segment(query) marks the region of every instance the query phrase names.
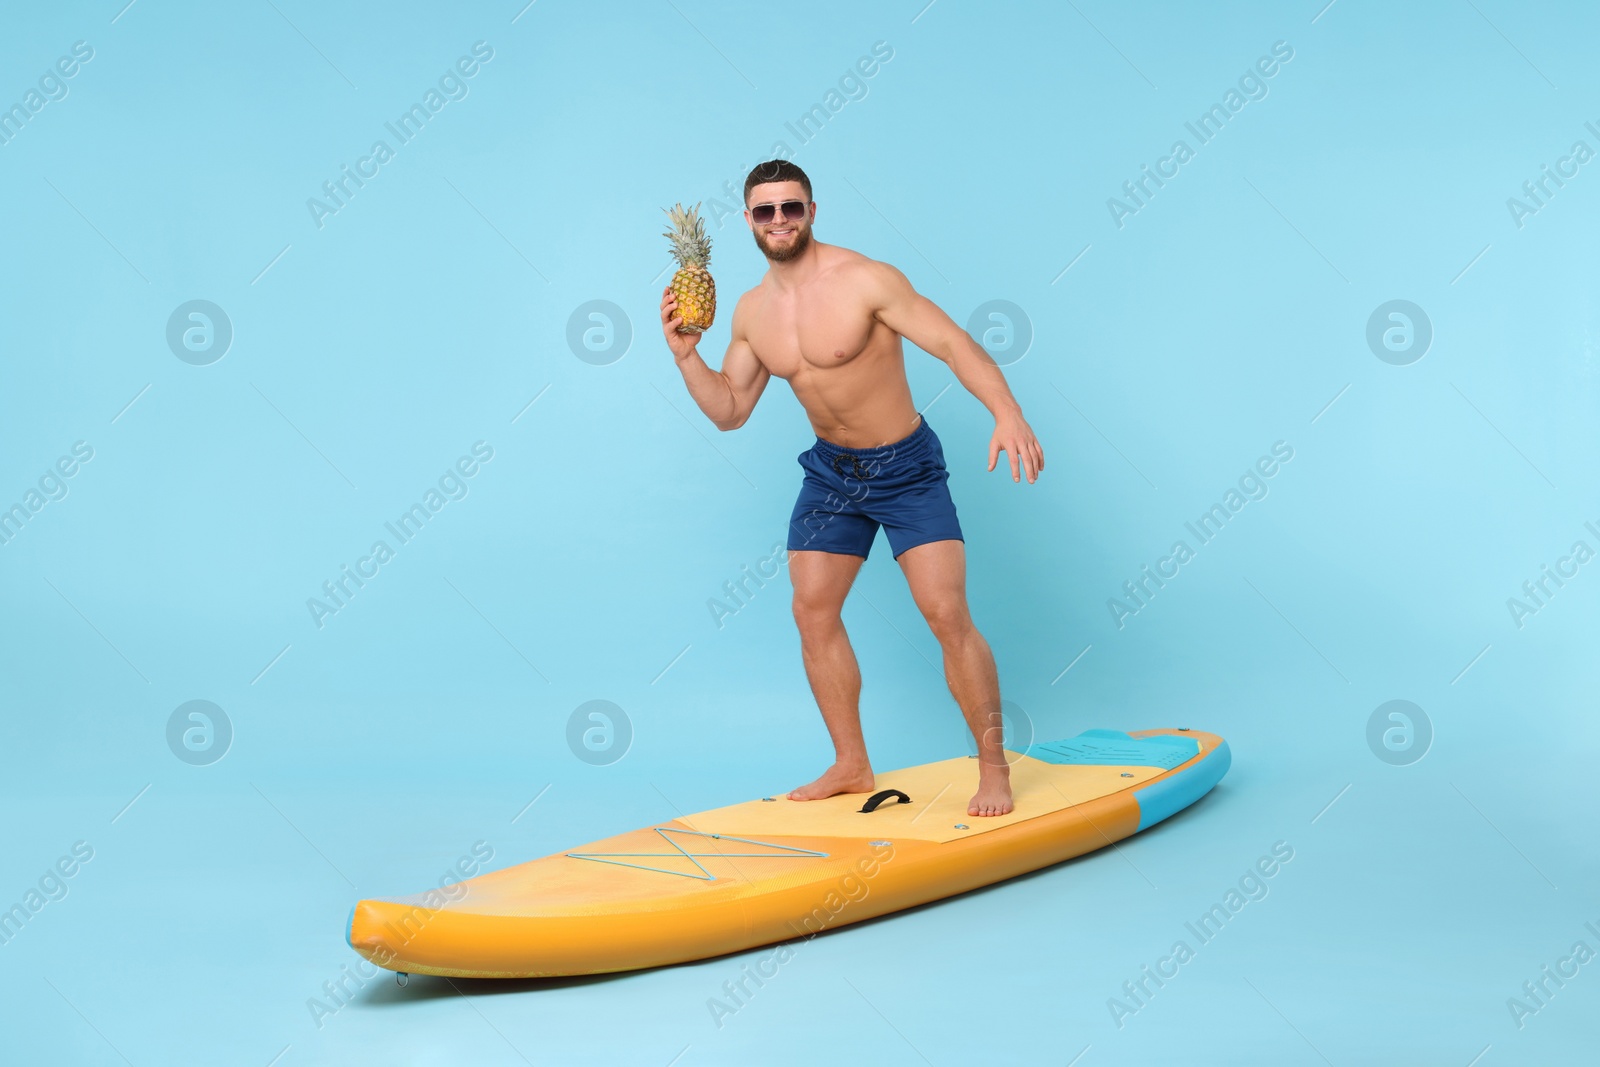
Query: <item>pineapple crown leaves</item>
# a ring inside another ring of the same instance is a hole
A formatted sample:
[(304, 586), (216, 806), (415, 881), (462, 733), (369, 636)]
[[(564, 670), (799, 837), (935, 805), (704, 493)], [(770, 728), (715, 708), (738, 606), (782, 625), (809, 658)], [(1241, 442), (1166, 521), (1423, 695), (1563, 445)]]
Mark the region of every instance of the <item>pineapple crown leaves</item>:
[(681, 267), (705, 267), (709, 259), (711, 241), (706, 233), (704, 220), (699, 217), (699, 203), (686, 210), (680, 202), (669, 209), (663, 209), (668, 215), (672, 228), (662, 234), (672, 242), (672, 254)]

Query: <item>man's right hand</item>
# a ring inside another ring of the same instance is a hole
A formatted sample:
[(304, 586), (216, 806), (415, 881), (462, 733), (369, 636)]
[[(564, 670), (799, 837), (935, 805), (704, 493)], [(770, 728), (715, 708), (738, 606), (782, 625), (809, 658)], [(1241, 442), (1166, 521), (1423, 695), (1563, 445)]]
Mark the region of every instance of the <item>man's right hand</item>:
[(698, 341), (701, 335), (697, 333), (684, 333), (677, 331), (683, 320), (677, 313), (677, 300), (669, 285), (664, 291), (661, 307), (661, 314), (664, 336), (677, 361), (681, 362), (696, 352)]

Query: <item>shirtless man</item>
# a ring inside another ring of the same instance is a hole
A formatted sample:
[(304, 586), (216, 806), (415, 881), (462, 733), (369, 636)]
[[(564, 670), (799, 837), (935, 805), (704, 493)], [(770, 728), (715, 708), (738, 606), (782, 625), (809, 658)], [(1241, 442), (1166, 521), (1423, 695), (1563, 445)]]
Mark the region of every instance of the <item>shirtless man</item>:
[(816, 210), (808, 177), (793, 163), (777, 159), (755, 167), (745, 181), (745, 219), (770, 266), (760, 283), (738, 299), (721, 371), (712, 371), (696, 351), (700, 334), (678, 332), (677, 302), (668, 286), (660, 307), (665, 338), (694, 401), (720, 430), (742, 427), (772, 375), (787, 380), (811, 421), (818, 442), (798, 457), (805, 474), (788, 535), (788, 562), (805, 671), (836, 750), (836, 761), (820, 778), (787, 794), (796, 801), (875, 789), (859, 717), (860, 672), (840, 616), (844, 601), (881, 524), (922, 615), (942, 647), (947, 683), (978, 743), (979, 786), (968, 807), (970, 815), (1004, 815), (1014, 808), (1005, 756), (996, 665), (988, 644), (973, 624), (966, 601), (964, 543), (949, 490), (940, 442), (913, 404), (902, 355), (902, 336), (945, 363), (997, 421), (988, 452), (988, 471), (1005, 450), (1015, 480), (1035, 481), (1045, 462), (1041, 448), (993, 359), (938, 307), (916, 292), (897, 268), (811, 237)]

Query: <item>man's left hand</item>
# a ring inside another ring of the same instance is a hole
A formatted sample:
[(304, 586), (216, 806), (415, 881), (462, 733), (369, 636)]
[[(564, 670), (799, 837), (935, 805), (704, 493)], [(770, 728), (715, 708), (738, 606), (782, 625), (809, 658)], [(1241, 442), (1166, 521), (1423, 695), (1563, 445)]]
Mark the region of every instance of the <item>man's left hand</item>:
[(1018, 413), (999, 416), (989, 447), (988, 471), (994, 471), (999, 454), (1002, 450), (1008, 454), (1014, 482), (1020, 481), (1020, 474), (1026, 472), (1029, 484), (1034, 483), (1044, 466), (1044, 458), (1041, 446), (1025, 419)]

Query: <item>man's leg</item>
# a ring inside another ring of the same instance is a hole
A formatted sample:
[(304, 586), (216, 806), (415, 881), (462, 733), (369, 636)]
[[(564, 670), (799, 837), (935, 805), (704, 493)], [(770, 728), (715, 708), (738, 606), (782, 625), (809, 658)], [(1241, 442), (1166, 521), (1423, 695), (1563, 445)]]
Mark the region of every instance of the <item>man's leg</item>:
[(970, 815), (1003, 815), (1013, 810), (1008, 766), (1004, 756), (999, 688), (994, 658), (988, 645), (971, 620), (966, 599), (964, 542), (952, 539), (924, 543), (901, 553), (898, 559), (916, 603), (942, 648), (947, 683), (978, 744), (979, 787), (969, 804)]
[(791, 800), (811, 800), (846, 792), (867, 792), (873, 789), (874, 777), (866, 751), (859, 718), (860, 671), (841, 619), (842, 605), (864, 560), (862, 556), (811, 550), (789, 550), (788, 567), (794, 590), (793, 613), (800, 634), (805, 671), (836, 750), (836, 761), (820, 778), (787, 794)]

